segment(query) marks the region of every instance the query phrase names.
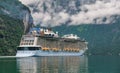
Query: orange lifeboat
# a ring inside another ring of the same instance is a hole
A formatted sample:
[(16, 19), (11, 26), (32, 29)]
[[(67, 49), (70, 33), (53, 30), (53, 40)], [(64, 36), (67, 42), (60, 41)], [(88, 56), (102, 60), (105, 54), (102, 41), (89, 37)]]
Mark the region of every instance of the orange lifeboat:
[(42, 50), (47, 51), (50, 49), (46, 47), (43, 47)]

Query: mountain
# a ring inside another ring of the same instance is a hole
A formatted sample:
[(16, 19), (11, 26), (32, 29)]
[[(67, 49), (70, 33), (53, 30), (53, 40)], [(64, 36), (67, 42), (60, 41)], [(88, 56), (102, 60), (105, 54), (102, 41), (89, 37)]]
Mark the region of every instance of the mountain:
[(120, 40), (120, 18), (120, 1), (118, 0), (29, 0), (20, 0), (21, 2), (29, 8), (34, 21), (34, 25), (38, 25), (46, 27), (53, 27), (54, 30), (56, 30), (62, 34), (62, 35), (72, 33), (79, 35), (82, 39), (84, 39), (88, 42), (88, 46), (89, 50), (88, 49), (87, 54), (103, 55), (107, 54), (111, 55), (112, 54), (120, 54), (119, 48)]
[(119, 55), (120, 53), (120, 44), (119, 46), (120, 42), (120, 21), (117, 22), (113, 24), (107, 25), (104, 24), (100, 25), (91, 24), (93, 25), (86, 25), (70, 26), (60, 26), (54, 27), (54, 30), (56, 30), (60, 32), (59, 34), (63, 34), (61, 36), (65, 34), (71, 34), (69, 33), (78, 34), (76, 35), (80, 36), (81, 39), (85, 39), (88, 43), (88, 49), (86, 53), (86, 54), (91, 55)]
[(91, 55), (112, 55), (112, 54), (116, 55), (120, 55), (120, 50), (119, 46), (120, 42), (120, 8), (120, 1), (118, 0), (18, 0), (0, 0), (0, 55), (15, 55), (16, 49), (16, 47), (17, 45), (18, 47), (21, 36), (27, 32), (34, 22), (34, 26), (39, 25), (37, 26), (51, 27), (54, 29), (52, 30), (58, 31), (61, 36), (65, 34), (67, 34), (71, 33), (76, 34), (82, 38), (80, 39), (85, 39), (88, 43), (88, 48), (89, 48), (86, 54)]
[(19, 44), (20, 40), (22, 34), (24, 34), (24, 31), (23, 31), (25, 28), (23, 21), (24, 19), (25, 21), (26, 16), (25, 18), (26, 14), (29, 14), (28, 17), (29, 17), (28, 22), (29, 25), (33, 24), (32, 23), (32, 19), (31, 14), (30, 16), (30, 11), (27, 7), (17, 0), (0, 0), (0, 55), (15, 55), (16, 49)]
[(24, 29), (23, 25), (22, 21), (21, 21), (17, 19), (15, 19), (5, 15), (0, 15), (0, 55), (15, 55), (16, 49), (19, 44), (21, 36), (23, 33), (23, 27)]
[(120, 3), (119, 5), (120, 1), (118, 0), (29, 0), (31, 1), (27, 0), (19, 0), (30, 9), (31, 13), (32, 16), (34, 21), (33, 20), (34, 24), (35, 25), (39, 25), (49, 27), (47, 26), (52, 27), (63, 25), (73, 25), (90, 24), (111, 24), (116, 22), (116, 21), (120, 19)]
[(25, 5), (21, 4), (22, 3), (17, 0), (0, 0), (0, 14), (3, 15), (7, 15), (13, 18), (19, 19), (23, 19), (23, 15), (24, 16), (26, 12), (29, 12), (29, 10)]

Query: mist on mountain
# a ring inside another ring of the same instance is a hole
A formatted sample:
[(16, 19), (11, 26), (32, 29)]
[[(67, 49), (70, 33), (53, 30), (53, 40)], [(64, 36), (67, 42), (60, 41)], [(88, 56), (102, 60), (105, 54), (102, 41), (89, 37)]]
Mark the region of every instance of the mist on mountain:
[(32, 16), (34, 21), (34, 25), (49, 26), (51, 27), (63, 25), (73, 25), (90, 24), (111, 24), (116, 22), (116, 20), (118, 20), (120, 16), (120, 3), (119, 5), (120, 1), (118, 0), (18, 0), (20, 1), (30, 9), (31, 13)]

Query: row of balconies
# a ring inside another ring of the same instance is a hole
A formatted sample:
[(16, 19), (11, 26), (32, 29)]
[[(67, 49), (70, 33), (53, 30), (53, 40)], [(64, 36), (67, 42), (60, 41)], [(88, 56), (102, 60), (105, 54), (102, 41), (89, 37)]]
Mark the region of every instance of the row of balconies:
[[(78, 48), (64, 48), (63, 51), (75, 52), (79, 52), (81, 50)], [(47, 51), (51, 50), (54, 51), (60, 51), (62, 49), (57, 48), (53, 48), (43, 47), (42, 50)]]

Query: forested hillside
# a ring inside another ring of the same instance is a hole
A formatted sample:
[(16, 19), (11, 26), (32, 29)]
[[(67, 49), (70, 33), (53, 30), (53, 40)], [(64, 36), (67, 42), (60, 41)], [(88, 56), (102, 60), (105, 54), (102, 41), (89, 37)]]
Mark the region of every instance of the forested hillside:
[(4, 15), (0, 15), (0, 55), (15, 55), (16, 49), (17, 45), (18, 46), (21, 36), (23, 33), (23, 25), (22, 21), (15, 19), (12, 18), (8, 16)]
[(0, 55), (15, 55), (16, 49), (16, 48), (19, 44), (20, 40), (21, 37), (24, 32), (24, 27), (25, 29), (24, 25), (23, 20), (25, 20), (25, 18), (26, 14), (30, 14), (27, 16), (29, 17), (28, 22), (28, 24), (32, 24), (32, 17), (31, 17), (29, 9), (18, 0), (0, 0)]
[(120, 53), (120, 22), (118, 22), (114, 24), (104, 25), (105, 24), (101, 25), (87, 25), (71, 26), (59, 26), (54, 28), (54, 30), (56, 30), (60, 32), (59, 34), (69, 34), (71, 33), (79, 35), (82, 38), (80, 39), (85, 39), (88, 43), (88, 48), (89, 48), (86, 54), (99, 55), (110, 55), (114, 54), (115, 55), (119, 55)]

